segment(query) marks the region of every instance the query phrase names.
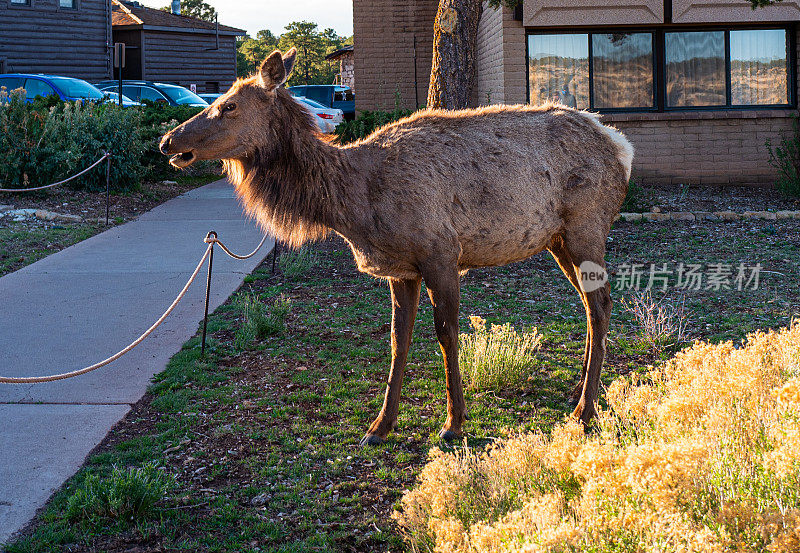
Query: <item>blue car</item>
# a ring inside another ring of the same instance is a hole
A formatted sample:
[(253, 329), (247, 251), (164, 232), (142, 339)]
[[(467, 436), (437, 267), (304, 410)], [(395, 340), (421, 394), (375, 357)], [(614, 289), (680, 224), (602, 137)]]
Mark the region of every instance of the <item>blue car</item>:
[(293, 96), (301, 96), (315, 101), (328, 108), (339, 109), (343, 112), (345, 119), (350, 120), (355, 117), (355, 97), (351, 88), (346, 86), (332, 85), (298, 85), (287, 88)]
[(81, 79), (60, 76), (39, 74), (0, 74), (0, 87), (5, 87), (8, 92), (20, 88), (25, 88), (27, 101), (30, 102), (37, 96), (45, 97), (54, 95), (65, 101), (85, 100), (99, 102), (105, 100), (104, 94), (96, 87)]

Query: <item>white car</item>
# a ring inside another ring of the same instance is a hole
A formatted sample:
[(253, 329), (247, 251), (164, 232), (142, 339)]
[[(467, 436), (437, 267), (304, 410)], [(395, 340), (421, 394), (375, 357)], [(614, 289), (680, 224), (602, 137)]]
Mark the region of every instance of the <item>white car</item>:
[[(104, 96), (109, 99), (109, 102), (119, 104), (119, 96), (117, 92), (110, 91), (106, 90), (107, 91), (103, 91)], [(141, 106), (142, 104), (138, 102), (132, 100), (123, 94), (122, 99), (122, 107), (135, 106)]]
[(313, 114), (318, 126), (323, 133), (330, 133), (334, 132), (337, 126), (344, 121), (343, 111), (339, 109), (329, 108), (315, 101), (303, 96), (295, 96), (294, 98), (301, 103)]

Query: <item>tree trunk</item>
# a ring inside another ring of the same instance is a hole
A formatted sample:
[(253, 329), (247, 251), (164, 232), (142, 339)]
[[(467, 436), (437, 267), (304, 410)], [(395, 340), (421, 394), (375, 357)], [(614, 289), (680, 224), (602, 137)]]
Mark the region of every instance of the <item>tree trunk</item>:
[(475, 57), (478, 25), (482, 8), (482, 0), (440, 0), (434, 26), (433, 59), (427, 104), (428, 108), (462, 109), (468, 107), (471, 100), (476, 77)]

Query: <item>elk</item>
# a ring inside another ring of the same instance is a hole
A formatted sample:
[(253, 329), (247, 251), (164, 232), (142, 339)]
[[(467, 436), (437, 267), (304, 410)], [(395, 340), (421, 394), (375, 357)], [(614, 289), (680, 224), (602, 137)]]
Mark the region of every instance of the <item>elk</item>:
[(573, 416), (587, 424), (594, 415), (612, 305), (604, 258), (607, 236), (626, 194), (633, 155), (632, 146), (620, 132), (599, 122), (595, 115), (556, 104), (537, 106), (493, 106), (462, 110), (423, 110), (382, 128), (356, 143), (341, 146), (322, 138), (308, 112), (282, 87), (295, 64), (295, 49), (270, 54), (253, 77), (238, 80), (229, 91), (202, 112), (165, 135), (159, 147), (175, 167), (185, 168), (197, 160), (220, 159), (246, 210), (279, 239), (296, 247), (334, 231), (348, 243), (360, 271), (389, 280), (392, 305), (390, 371), (382, 409), (362, 440), (362, 445), (379, 445), (396, 426), (403, 374), (424, 279), (433, 309), (435, 330), (442, 353), (446, 375), (447, 417), (439, 436), (447, 441), (461, 436), (467, 414), (458, 363), (460, 275), (470, 269), (506, 265), (548, 250), (580, 296), (588, 320), (581, 378), (570, 397), (575, 406)]

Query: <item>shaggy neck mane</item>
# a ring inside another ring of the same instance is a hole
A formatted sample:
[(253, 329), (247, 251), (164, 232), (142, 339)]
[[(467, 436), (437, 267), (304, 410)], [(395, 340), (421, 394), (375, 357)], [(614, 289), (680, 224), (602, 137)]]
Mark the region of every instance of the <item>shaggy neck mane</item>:
[(344, 175), (348, 174), (346, 161), (338, 148), (322, 140), (309, 113), (283, 89), (279, 89), (268, 113), (264, 113), (264, 142), (256, 146), (253, 153), (241, 159), (223, 160), (226, 173), (242, 198), (247, 211), (256, 218), (265, 228), (279, 239), (297, 248), (307, 241), (320, 239), (337, 226), (338, 216), (346, 205)]

